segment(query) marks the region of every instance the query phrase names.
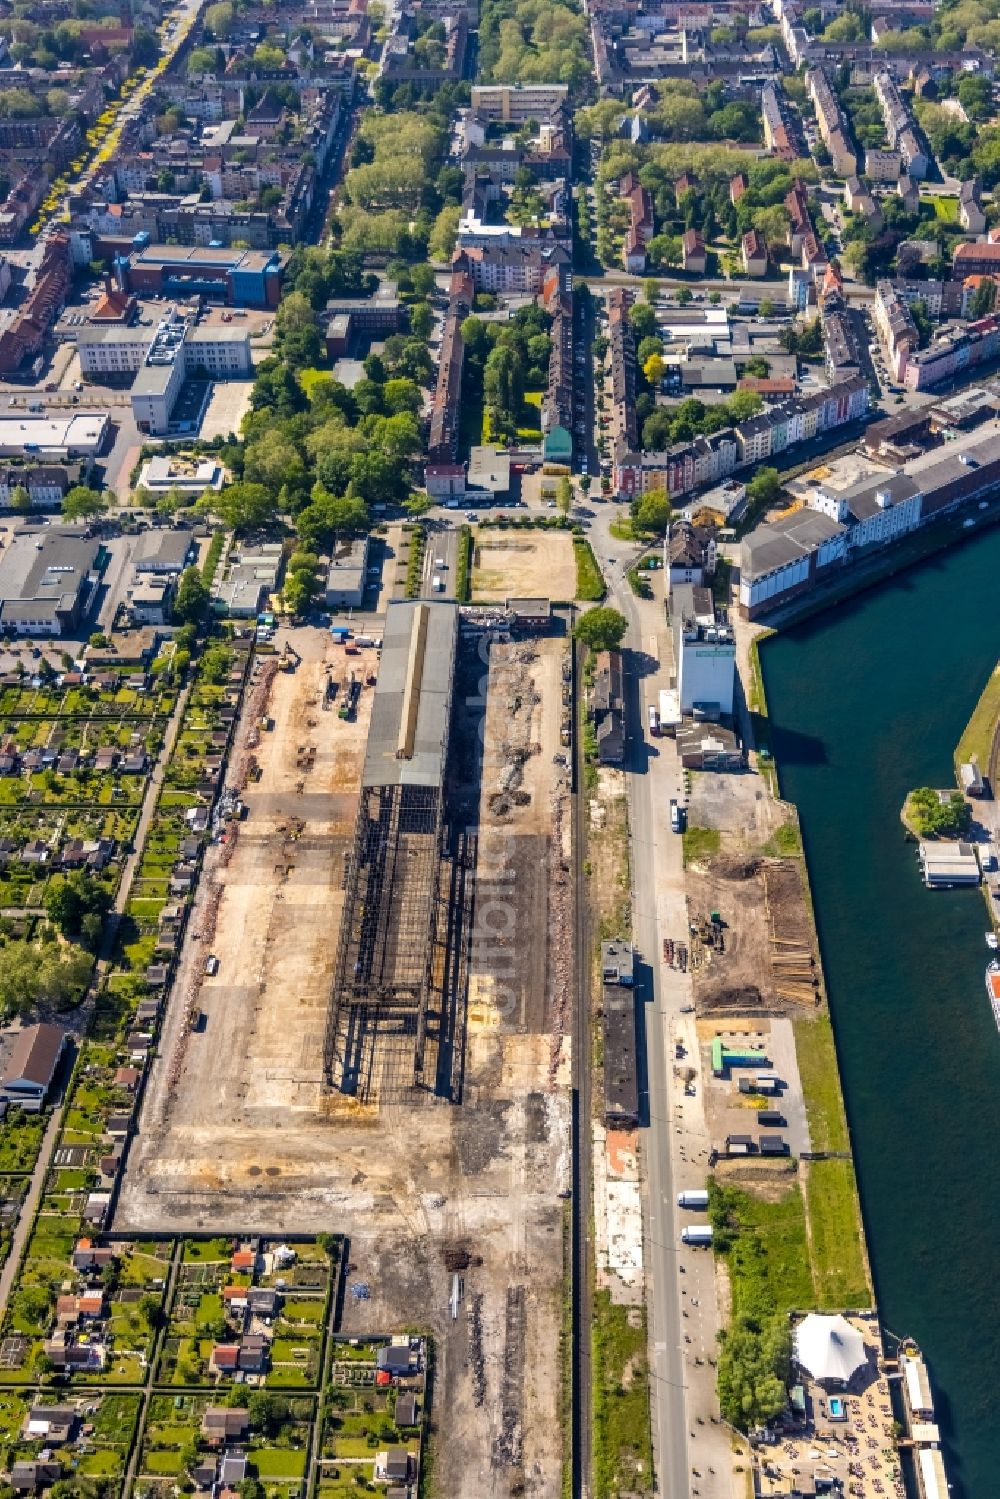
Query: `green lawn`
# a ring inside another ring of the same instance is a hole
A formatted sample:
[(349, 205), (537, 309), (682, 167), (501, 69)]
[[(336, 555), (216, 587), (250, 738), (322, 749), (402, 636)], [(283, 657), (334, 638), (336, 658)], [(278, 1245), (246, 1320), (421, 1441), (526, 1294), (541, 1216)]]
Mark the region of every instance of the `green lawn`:
[(931, 200), (933, 206), (935, 218), (939, 221), (945, 223), (958, 223), (959, 215), (959, 203), (957, 198), (935, 195)]
[(721, 835), (718, 829), (693, 826), (687, 828), (682, 835), (683, 851), (683, 861), (685, 866), (706, 861), (719, 852)]
[(1000, 664), (994, 670), (959, 741), (955, 755), (956, 766), (976, 758), (982, 773), (987, 773), (994, 732), (1000, 715)]
[(578, 601), (589, 602), (598, 602), (604, 599), (606, 592), (604, 579), (589, 542), (578, 538), (574, 538), (573, 547), (577, 577), (576, 597)]
[(737, 1226), (726, 1251), (729, 1267), (734, 1316), (746, 1315), (752, 1317), (809, 1308), (816, 1305), (809, 1258), (804, 1203), (798, 1182), (790, 1177), (789, 1188), (775, 1201), (768, 1201), (749, 1192), (728, 1185), (713, 1194), (712, 1221), (717, 1227), (719, 1219), (715, 1202), (724, 1199), (729, 1223)]
[(849, 1149), (849, 1140), (832, 1029), (828, 1014), (821, 1014), (811, 1018), (800, 1017), (793, 1021), (799, 1070), (806, 1105), (812, 1151), (845, 1151)]
[(797, 822), (793, 819), (778, 827), (773, 835), (761, 848), (760, 852), (767, 857), (799, 857), (802, 853), (801, 838)]
[(253, 1450), (250, 1455), (251, 1462), (261, 1477), (294, 1479), (301, 1478), (305, 1472), (306, 1454), (305, 1449), (273, 1448), (259, 1448)]
[(821, 1310), (868, 1308), (871, 1301), (862, 1248), (862, 1230), (853, 1164), (850, 1160), (830, 1159), (807, 1163), (805, 1184), (817, 1302)]
[(652, 1492), (652, 1453), (645, 1311), (613, 1304), (609, 1290), (597, 1291), (594, 1300), (593, 1357), (593, 1399), (594, 1421), (593, 1447), (594, 1493), (597, 1499), (609, 1499), (623, 1491)]
[(88, 1476), (108, 1476), (124, 1471), (125, 1455), (121, 1450), (104, 1448), (93, 1451), (80, 1456), (78, 1470)]

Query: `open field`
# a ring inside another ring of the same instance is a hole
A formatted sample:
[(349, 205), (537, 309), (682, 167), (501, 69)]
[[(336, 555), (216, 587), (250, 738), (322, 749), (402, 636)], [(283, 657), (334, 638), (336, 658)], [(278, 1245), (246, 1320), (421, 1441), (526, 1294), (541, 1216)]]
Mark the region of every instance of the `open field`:
[(476, 602), (502, 602), (508, 597), (542, 597), (554, 600), (572, 600), (576, 594), (576, 569), (571, 536), (564, 531), (525, 530), (517, 532), (480, 531), (475, 535), (471, 598)]
[[(366, 1103), (322, 1088), (323, 1035), (337, 942), (344, 860), (355, 818), (371, 694), (364, 692), (358, 724), (346, 724), (318, 703), (326, 661), (343, 680), (343, 660), (326, 635), (299, 629), (291, 638), (304, 659), (294, 674), (277, 674), (266, 707), (254, 705), (239, 729), (229, 784), (242, 785), (250, 718), (265, 711), (275, 722), (252, 750), (261, 772), (242, 792), (249, 810), (232, 851), (211, 846), (115, 1221), (160, 1231), (342, 1232), (349, 1236), (350, 1267), (341, 1330), (348, 1337), (406, 1326), (423, 1328), (435, 1338), (435, 1410), (447, 1413), (432, 1446), (436, 1489), (460, 1499), (502, 1499), (519, 1490), (554, 1499), (560, 1494), (562, 1443), (551, 1439), (562, 1418), (559, 1339), (563, 1304), (563, 1202), (569, 1171), (568, 1042), (571, 937), (569, 815), (561, 795), (562, 639), (496, 648), (482, 692), (482, 659), (471, 643), (454, 691), (459, 710), (449, 780), (458, 784), (456, 822), (478, 840), (475, 920), (468, 983), (477, 999), (464, 1044), (460, 1103), (413, 1089), (403, 1102)], [(508, 800), (497, 799), (501, 744), (523, 747), (519, 786), (507, 781)], [(488, 764), (479, 761), (483, 709), (490, 721)], [(463, 1277), (458, 1317), (448, 1308), (456, 1271)], [(200, 982), (208, 951), (220, 959), (218, 976)], [(301, 745), (316, 745), (313, 769), (296, 764)], [(185, 1023), (189, 1002), (204, 1014), (203, 1029)], [(500, 980), (515, 998), (508, 1011)]]
[[(372, 693), (363, 691), (357, 720), (346, 722), (320, 707), (327, 666), (342, 684), (349, 669), (342, 650), (317, 631), (298, 631), (294, 643), (304, 659), (295, 672), (275, 675), (267, 712), (275, 724), (254, 751), (262, 773), (243, 792), (249, 811), (233, 850), (220, 844), (210, 849), (166, 1021), (162, 1065), (156, 1068), (123, 1198), (124, 1217), (194, 1227), (220, 1220), (218, 1203), (203, 1221), (188, 1195), (231, 1191), (238, 1194), (237, 1225), (261, 1187), (301, 1168), (304, 1158), (322, 1148), (315, 1123), (320, 1104), (323, 1030), (334, 959), (344, 857), (354, 819)], [(198, 1030), (187, 1027), (186, 996), (205, 1016)], [(209, 951), (219, 959), (218, 975), (204, 979), (203, 966)], [(300, 748), (315, 745), (317, 754), (310, 768), (299, 757)], [(238, 743), (244, 750), (251, 725), (243, 723)]]

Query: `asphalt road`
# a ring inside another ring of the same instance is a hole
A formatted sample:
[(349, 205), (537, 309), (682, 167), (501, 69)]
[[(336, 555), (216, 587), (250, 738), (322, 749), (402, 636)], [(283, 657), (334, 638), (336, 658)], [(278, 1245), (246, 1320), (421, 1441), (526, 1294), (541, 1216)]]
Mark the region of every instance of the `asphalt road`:
[(643, 962), (644, 983), (640, 990), (640, 1004), (645, 1000), (649, 1126), (643, 1140), (647, 1181), (649, 1220), (645, 1235), (647, 1299), (651, 1320), (652, 1377), (651, 1404), (657, 1492), (666, 1499), (687, 1499), (689, 1470), (686, 1398), (677, 1247), (673, 1222), (674, 1187), (670, 1153), (670, 1065), (666, 1053), (660, 974), (655, 871), (653, 787), (647, 764), (639, 660), (644, 650), (639, 611), (622, 566), (638, 549), (611, 537), (608, 526), (620, 506), (597, 505), (589, 538), (609, 584), (608, 604), (621, 612), (627, 620), (625, 679), (627, 737), (626, 758), (633, 910), (633, 943)]
[[(446, 523), (439, 528), (429, 527), (423, 567), (422, 596), (431, 599), (455, 601), (456, 567), (458, 551), (458, 531)], [(432, 583), (438, 577), (444, 584), (443, 590), (435, 590)], [(445, 565), (440, 567), (439, 561)]]

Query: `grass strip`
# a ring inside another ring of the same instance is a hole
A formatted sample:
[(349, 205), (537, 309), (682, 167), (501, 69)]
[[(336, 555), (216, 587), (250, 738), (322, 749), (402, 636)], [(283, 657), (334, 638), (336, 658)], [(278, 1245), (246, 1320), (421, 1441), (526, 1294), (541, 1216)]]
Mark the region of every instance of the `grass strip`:
[(811, 1147), (814, 1152), (849, 1151), (850, 1146), (832, 1027), (829, 1016), (824, 1013), (808, 1018), (800, 1017), (793, 1020), (799, 1073), (806, 1105)]
[(853, 1164), (850, 1159), (835, 1158), (805, 1163), (805, 1190), (817, 1304), (821, 1310), (869, 1308), (872, 1300), (863, 1250), (863, 1236)]
[(593, 1491), (596, 1499), (609, 1499), (623, 1492), (651, 1493), (653, 1477), (646, 1314), (644, 1309), (613, 1304), (609, 1290), (598, 1290), (594, 1296), (593, 1357)]
[(469, 603), (471, 593), (472, 532), (470, 525), (466, 524), (459, 528), (455, 592), (459, 603)]
[(600, 602), (606, 597), (606, 585), (589, 542), (583, 539), (574, 538), (573, 545), (577, 576), (576, 599), (583, 602)]

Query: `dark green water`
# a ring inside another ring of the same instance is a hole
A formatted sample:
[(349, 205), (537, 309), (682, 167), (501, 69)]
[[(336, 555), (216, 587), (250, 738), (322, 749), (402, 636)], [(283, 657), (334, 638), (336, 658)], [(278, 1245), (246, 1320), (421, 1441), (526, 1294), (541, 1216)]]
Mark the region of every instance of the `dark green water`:
[(978, 892), (928, 892), (920, 880), (914, 846), (904, 841), (898, 815), (905, 793), (916, 784), (951, 785), (953, 748), (1000, 653), (1000, 530), (995, 529), (764, 645), (761, 657), (783, 793), (800, 811), (880, 1311), (889, 1330), (917, 1338), (930, 1366), (954, 1499), (996, 1499), (1000, 1492), (996, 1452), (1000, 1423), (1000, 1042), (984, 987), (986, 912)]

